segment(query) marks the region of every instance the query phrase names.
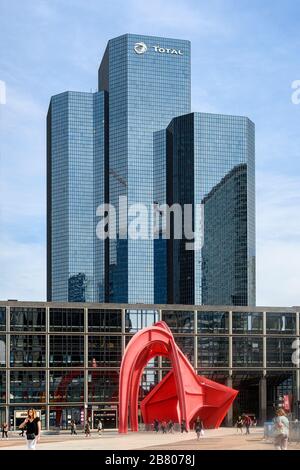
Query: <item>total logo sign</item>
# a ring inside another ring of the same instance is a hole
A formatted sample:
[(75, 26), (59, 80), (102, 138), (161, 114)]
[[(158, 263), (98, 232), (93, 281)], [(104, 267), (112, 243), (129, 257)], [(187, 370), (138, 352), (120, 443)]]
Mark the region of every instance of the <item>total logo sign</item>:
[[(149, 46), (157, 53), (164, 54), (183, 55), (184, 55), (182, 51), (180, 49), (168, 48), (161, 47), (158, 45), (154, 46)], [(134, 45), (134, 51), (139, 55), (143, 54), (148, 51), (148, 46), (143, 42), (139, 42)]]

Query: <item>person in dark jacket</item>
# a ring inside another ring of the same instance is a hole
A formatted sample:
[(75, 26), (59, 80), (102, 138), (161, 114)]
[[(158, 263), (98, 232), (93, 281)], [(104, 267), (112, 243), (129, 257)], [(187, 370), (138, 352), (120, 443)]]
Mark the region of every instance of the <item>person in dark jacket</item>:
[(201, 417), (197, 417), (196, 421), (195, 422), (195, 426), (194, 426), (196, 434), (197, 434), (197, 439), (200, 439), (200, 436), (203, 435), (204, 431), (204, 427), (203, 422), (200, 418)]
[(181, 433), (185, 432), (188, 433), (187, 427), (186, 425), (186, 421), (183, 419), (181, 423)]

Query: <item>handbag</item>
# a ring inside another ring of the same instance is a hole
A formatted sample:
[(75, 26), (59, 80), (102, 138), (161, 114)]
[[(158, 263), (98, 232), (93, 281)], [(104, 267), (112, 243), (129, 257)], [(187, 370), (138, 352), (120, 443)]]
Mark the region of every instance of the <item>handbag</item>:
[(27, 436), (27, 440), (34, 440), (36, 437), (37, 436), (33, 433), (28, 433)]

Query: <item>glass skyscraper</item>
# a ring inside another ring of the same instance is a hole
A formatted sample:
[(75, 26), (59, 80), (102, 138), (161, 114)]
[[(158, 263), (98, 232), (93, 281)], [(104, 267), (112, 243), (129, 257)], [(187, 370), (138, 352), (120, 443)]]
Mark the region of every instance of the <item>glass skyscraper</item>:
[[(150, 209), (154, 201), (153, 188), (153, 156), (154, 132), (165, 128), (173, 117), (190, 112), (191, 102), (190, 69), (190, 42), (185, 40), (127, 34), (109, 41), (99, 71), (99, 89), (107, 91), (109, 98), (109, 202), (117, 208), (120, 196), (127, 196), (128, 206), (138, 203), (144, 204)], [(143, 302), (150, 303), (154, 301), (154, 262), (153, 241), (126, 238), (127, 233), (120, 235), (119, 229), (117, 240), (110, 240), (109, 259), (109, 287), (108, 300), (112, 302)]]
[[(153, 240), (129, 239), (127, 231), (121, 233), (117, 226), (117, 238), (104, 242), (96, 238), (96, 209), (99, 204), (108, 202), (118, 208), (119, 196), (127, 196), (127, 206), (137, 203), (145, 204), (150, 209), (153, 204), (153, 156), (154, 132), (164, 129), (174, 116), (190, 112), (191, 102), (190, 69), (190, 41), (126, 34), (109, 41), (99, 69), (99, 93), (80, 93), (68, 92), (52, 97), (48, 117), (48, 263), (48, 300), (130, 302), (145, 302), (150, 303), (154, 301), (154, 255)], [(126, 214), (122, 213), (118, 220), (126, 219)]]
[[(126, 34), (109, 41), (98, 71), (98, 93), (65, 92), (51, 98), (47, 122), (47, 301), (89, 302), (230, 305), (255, 305), (255, 187), (254, 164), (255, 157), (254, 124), (245, 117), (200, 113), (191, 113), (190, 41), (141, 35)], [(181, 239), (172, 238), (174, 216), (169, 223), (164, 219), (161, 204), (193, 205), (192, 228), (198, 250), (187, 249), (187, 234)], [(114, 223), (109, 207), (115, 209), (116, 235), (103, 240), (97, 237), (96, 229), (103, 216)], [(147, 223), (147, 238), (140, 227), (132, 238), (129, 225), (138, 218)], [(151, 220), (157, 216), (159, 220), (153, 240)], [(104, 214), (97, 212), (97, 208), (104, 203), (110, 205)], [(170, 228), (171, 239), (166, 239)]]
[(47, 298), (59, 301), (104, 301), (105, 291), (104, 264), (104, 241), (97, 240), (95, 235), (96, 209), (99, 204), (104, 202), (105, 196), (104, 166), (105, 160), (104, 146), (105, 142), (104, 117), (105, 113), (105, 92), (94, 93), (64, 92), (51, 98), (47, 119)]
[[(186, 250), (187, 239), (184, 235), (181, 240), (171, 239), (165, 246), (165, 258), (168, 264), (167, 287), (167, 299), (168, 303), (219, 305), (255, 305), (255, 179), (254, 166), (255, 156), (254, 125), (247, 117), (201, 113), (192, 113), (173, 119), (168, 127), (166, 137), (166, 156), (165, 178), (161, 179), (161, 183), (165, 188), (165, 196), (168, 204), (193, 205), (193, 229), (198, 248), (194, 250)], [(165, 300), (158, 297), (157, 301)]]

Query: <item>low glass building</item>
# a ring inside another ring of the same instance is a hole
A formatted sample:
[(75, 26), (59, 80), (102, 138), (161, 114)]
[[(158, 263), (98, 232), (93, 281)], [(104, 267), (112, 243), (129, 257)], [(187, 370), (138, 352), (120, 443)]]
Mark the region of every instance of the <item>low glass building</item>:
[[(88, 416), (94, 428), (101, 416), (105, 429), (118, 427), (118, 384), (120, 363), (126, 345), (137, 331), (163, 319), (173, 331), (177, 343), (200, 374), (240, 390), (224, 424), (230, 425), (240, 413), (254, 414), (261, 423), (273, 416), (274, 408), (283, 402), (289, 405), (294, 417), (298, 417), (300, 378), (300, 367), (292, 362), (298, 356), (295, 340), (299, 338), (299, 307), (292, 308), (226, 307), (167, 305), (23, 302), (9, 301), (0, 303), (0, 421), (9, 421), (11, 430), (21, 422), (24, 410), (32, 406), (40, 412), (43, 429), (55, 428), (66, 429), (73, 418), (80, 427)], [(152, 360), (144, 370), (140, 386), (140, 401), (160, 381), (170, 368), (168, 360), (160, 357)]]

